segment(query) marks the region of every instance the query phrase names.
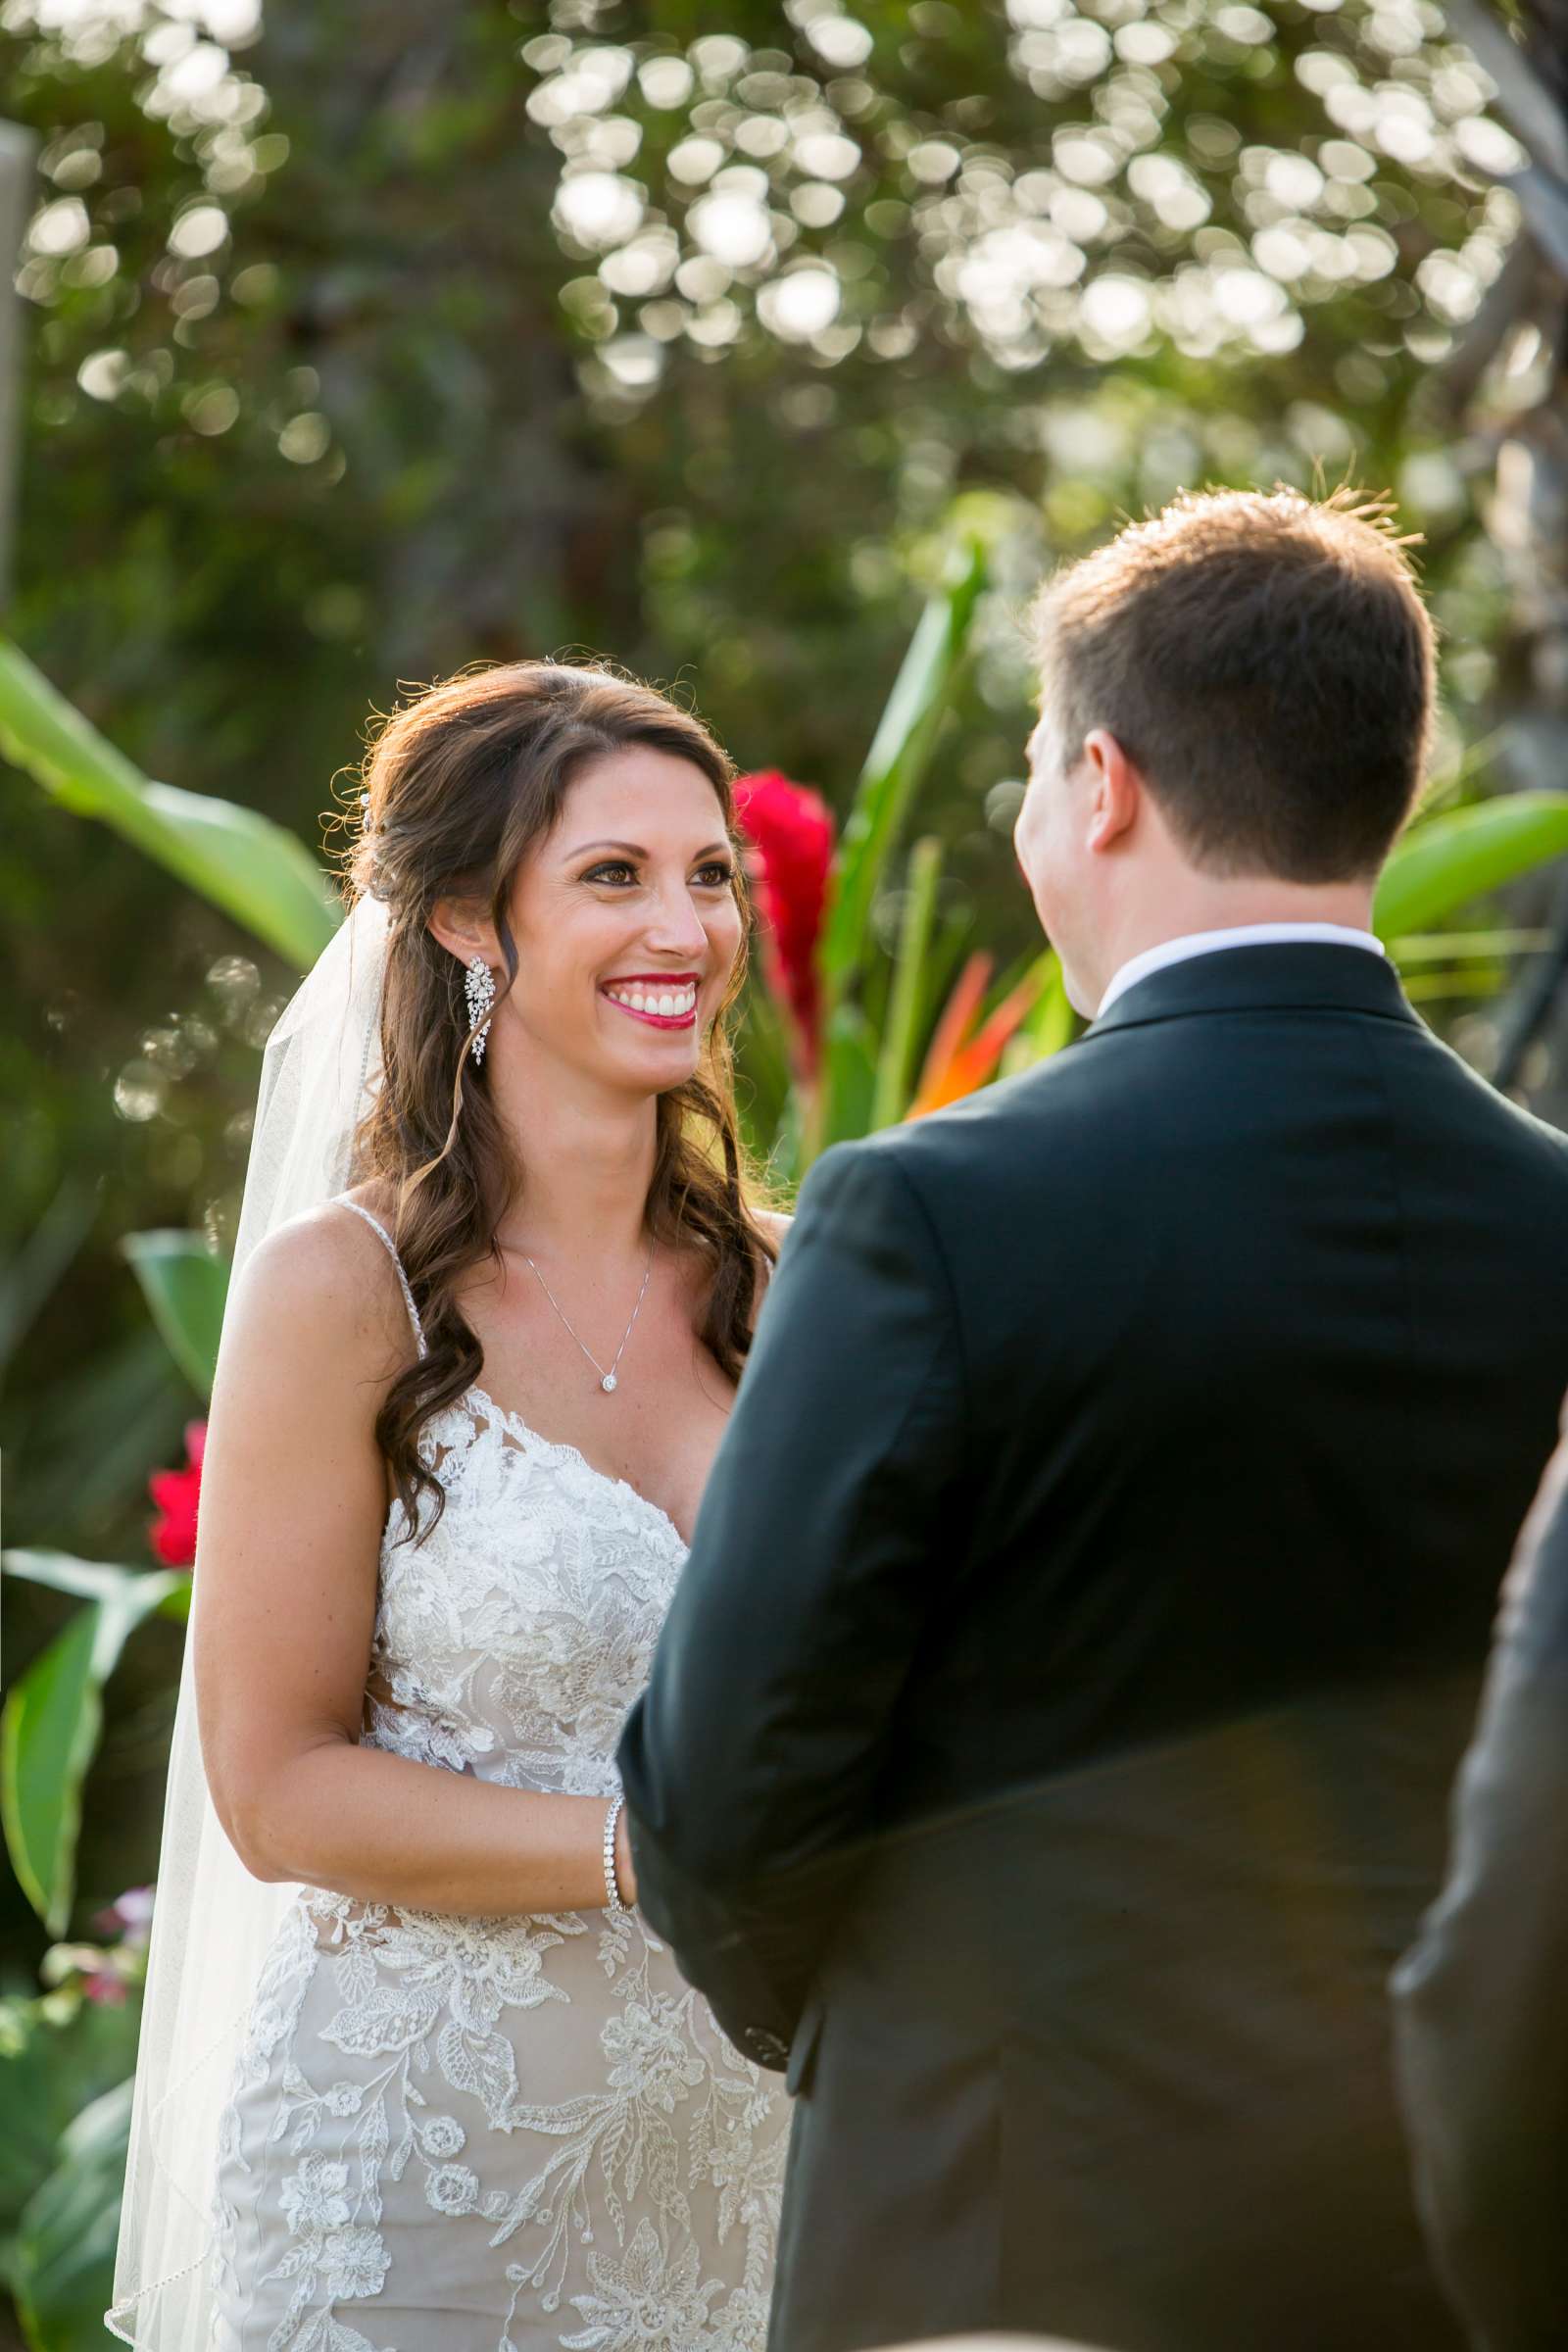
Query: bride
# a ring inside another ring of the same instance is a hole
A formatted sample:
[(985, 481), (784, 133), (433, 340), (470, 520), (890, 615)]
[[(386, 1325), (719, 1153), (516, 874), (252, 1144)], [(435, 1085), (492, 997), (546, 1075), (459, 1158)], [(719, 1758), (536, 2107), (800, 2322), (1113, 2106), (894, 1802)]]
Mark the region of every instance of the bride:
[(543, 662), (497, 667), (435, 687), (388, 721), (368, 758), (351, 914), (270, 1043), (205, 1459), (192, 1634), (175, 1740), (112, 2327), (150, 2352), (747, 2352), (763, 2344), (788, 2118), (783, 2092), (734, 2052), (640, 1918), (612, 1755), (646, 1673), (744, 1358), (779, 1223), (745, 1202), (724, 1024), (740, 983), (744, 934), (725, 758), (696, 717), (614, 674)]

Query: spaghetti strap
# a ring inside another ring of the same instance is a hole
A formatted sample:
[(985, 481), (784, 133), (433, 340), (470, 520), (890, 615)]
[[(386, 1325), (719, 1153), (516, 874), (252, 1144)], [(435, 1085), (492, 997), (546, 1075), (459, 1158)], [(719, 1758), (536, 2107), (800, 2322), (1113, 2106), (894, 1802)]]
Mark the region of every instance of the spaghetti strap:
[(336, 1203), (358, 1214), (377, 1235), (387, 1250), (400, 1284), (417, 1347), (418, 1355), (422, 1359), (427, 1351), (421, 1322), (406, 1273), (391, 1236), (371, 1212), (353, 1200), (340, 1199)]

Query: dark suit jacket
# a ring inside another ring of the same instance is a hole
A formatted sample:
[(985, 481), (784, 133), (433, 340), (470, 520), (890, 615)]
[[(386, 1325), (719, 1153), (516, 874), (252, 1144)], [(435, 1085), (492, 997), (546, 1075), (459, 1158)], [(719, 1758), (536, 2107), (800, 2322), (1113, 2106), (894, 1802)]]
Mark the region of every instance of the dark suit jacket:
[(1423, 2212), (1440, 2264), (1486, 2352), (1545, 2352), (1568, 2343), (1568, 1440), (1565, 1435), (1530, 1517), (1508, 1584), (1478, 1734), (1463, 1764), (1448, 1883), (1395, 1980), (1399, 2076), (1416, 2157)]
[(1346, 946), (1250, 945), (1177, 964), (1138, 982), (1069, 1054), (949, 1113), (828, 1152), (806, 1184), (649, 1686), (620, 1746), (642, 1903), (739, 2044), (797, 2088), (772, 2352), (827, 2352), (971, 2328), (1053, 2330), (1134, 2352), (1432, 2352), (1455, 2338), (1422, 2255), (1394, 2111), (1384, 1982), (1440, 1870), (1445, 1782), (1459, 1752), (1499, 1579), (1568, 1388), (1568, 1145), (1491, 1092), (1418, 1022), (1383, 960)]

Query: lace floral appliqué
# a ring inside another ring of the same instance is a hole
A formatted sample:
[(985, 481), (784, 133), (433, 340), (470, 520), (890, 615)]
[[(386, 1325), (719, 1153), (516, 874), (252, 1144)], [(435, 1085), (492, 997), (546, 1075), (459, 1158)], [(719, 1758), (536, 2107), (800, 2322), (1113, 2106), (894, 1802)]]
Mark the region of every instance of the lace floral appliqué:
[[(221, 2136), (216, 2344), (304, 2352), (761, 2352), (788, 2133), (783, 2090), (735, 2053), (640, 1918), (611, 1923), (602, 1913), (470, 1918), (406, 1911), (302, 1889), (264, 1971)], [(447, 1508), (425, 1542), (411, 1544), (396, 1506), (384, 1542), (364, 1740), (428, 1765), (522, 1789), (610, 1794), (618, 1729), (642, 1686), (686, 1549), (663, 1512), (564, 1446), (546, 1445), (476, 1390), (425, 1429)]]

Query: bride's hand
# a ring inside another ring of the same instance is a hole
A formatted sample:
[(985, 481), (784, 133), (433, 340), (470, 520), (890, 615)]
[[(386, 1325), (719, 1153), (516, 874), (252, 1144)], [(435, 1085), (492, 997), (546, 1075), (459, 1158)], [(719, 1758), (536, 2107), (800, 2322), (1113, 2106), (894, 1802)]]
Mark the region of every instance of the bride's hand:
[(614, 1854), (616, 1881), (621, 1899), (628, 1907), (635, 1905), (637, 1898), (636, 1879), (630, 1844), (626, 1813), (623, 1808), (615, 1824)]

